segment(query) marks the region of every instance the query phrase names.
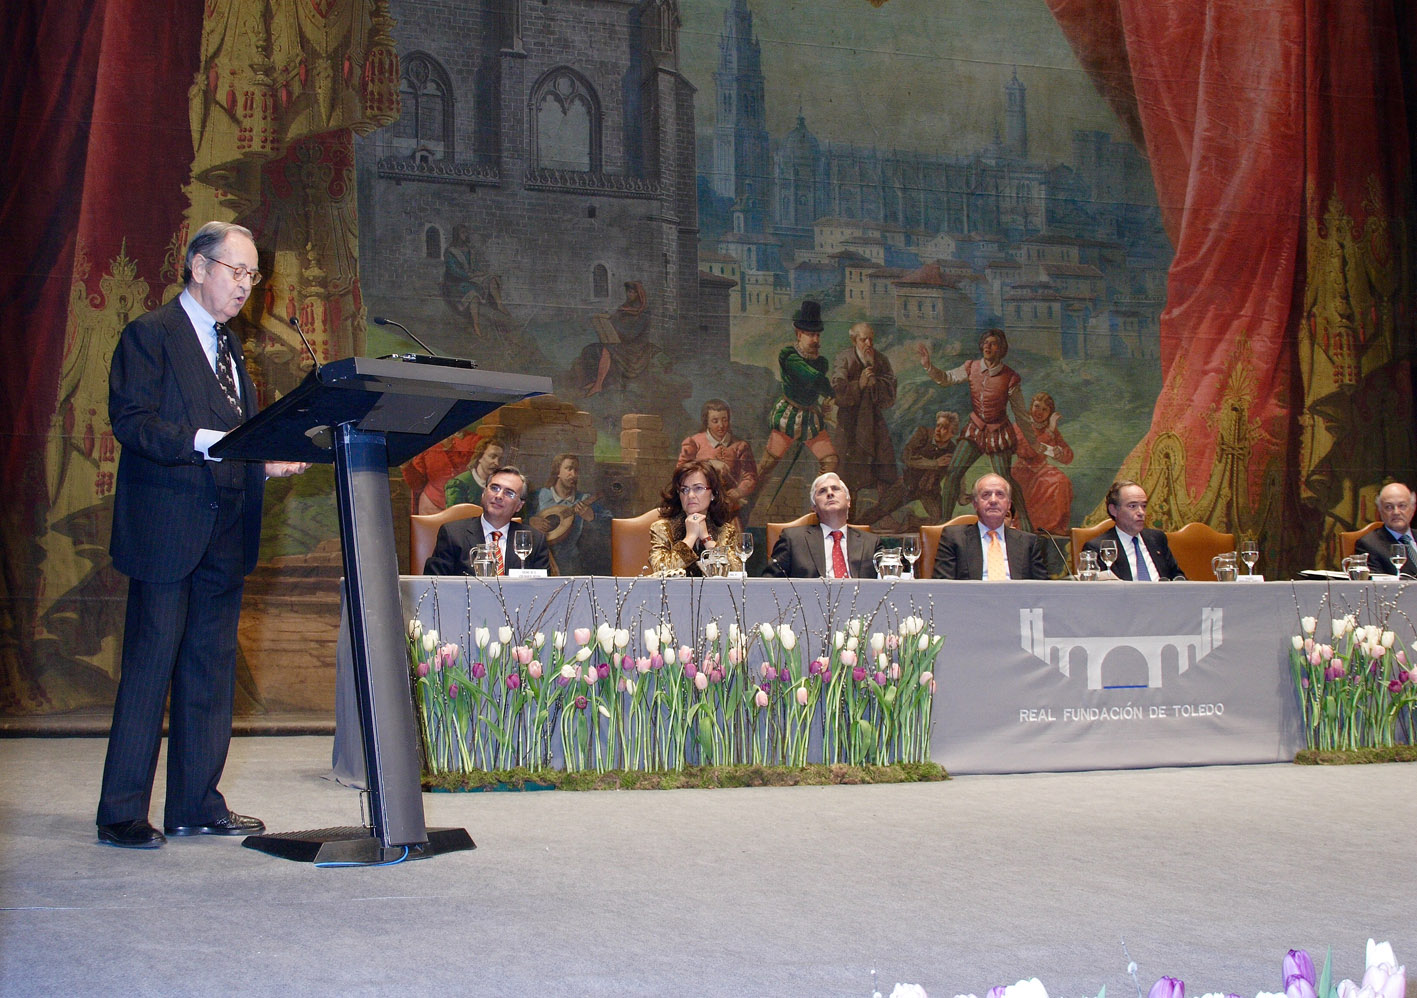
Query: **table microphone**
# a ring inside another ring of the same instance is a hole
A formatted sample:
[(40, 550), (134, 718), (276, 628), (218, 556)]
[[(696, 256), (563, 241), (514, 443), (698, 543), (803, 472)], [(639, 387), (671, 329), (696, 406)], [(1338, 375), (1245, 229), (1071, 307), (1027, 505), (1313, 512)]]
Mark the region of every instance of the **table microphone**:
[(321, 365), (315, 352), (305, 335), (295, 314), (291, 313), (288, 317), (288, 324), (296, 331), (310, 356), (314, 365), (313, 371), (317, 373), (320, 369)]
[(1074, 581), (1078, 581), (1078, 575), (1071, 571), (1071, 560), (1065, 556), (1054, 535), (1048, 532), (1041, 532), (1045, 537), (1046, 535), (1059, 555), (1065, 568), (1068, 569), (1067, 578)]
[(418, 345), (423, 348), (426, 353), (431, 356), (438, 356), (437, 352), (430, 347), (402, 323), (380, 316), (376, 316), (371, 319), (375, 324), (383, 326), (385, 325), (397, 327), (401, 330)]

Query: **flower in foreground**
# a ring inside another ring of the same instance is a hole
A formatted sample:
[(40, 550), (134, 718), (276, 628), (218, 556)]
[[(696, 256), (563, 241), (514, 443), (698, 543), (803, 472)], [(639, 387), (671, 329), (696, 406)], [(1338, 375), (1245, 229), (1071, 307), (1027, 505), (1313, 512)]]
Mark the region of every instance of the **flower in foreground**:
[(764, 708), (769, 705), (769, 697), (766, 691), (759, 689), (755, 695), (754, 700), (757, 707)]
[(1302, 978), (1312, 985), (1317, 984), (1317, 977), (1312, 960), (1307, 951), (1290, 949), (1282, 961), (1283, 979), (1286, 990), (1296, 978)]
[(1317, 618), (1313, 616), (1305, 616), (1300, 619), (1301, 627), (1305, 634), (1312, 635), (1315, 631), (1317, 624)]
[(1148, 998), (1185, 998), (1185, 986), (1183, 981), (1172, 977), (1164, 976), (1157, 980), (1150, 990)]
[[(1048, 998), (1046, 989), (1038, 978), (1033, 978), (1028, 980), (1021, 980), (1012, 985), (1005, 988), (1003, 992), (1004, 998)], [(1150, 998), (1158, 998), (1153, 994)]]

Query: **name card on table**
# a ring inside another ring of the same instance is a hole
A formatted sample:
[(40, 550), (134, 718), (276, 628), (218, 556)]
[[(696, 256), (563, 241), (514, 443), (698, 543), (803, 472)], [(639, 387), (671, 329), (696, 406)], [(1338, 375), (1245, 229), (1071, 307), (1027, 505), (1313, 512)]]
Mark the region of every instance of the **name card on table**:
[(548, 569), (517, 568), (515, 569), (508, 569), (506, 573), (506, 578), (548, 578)]

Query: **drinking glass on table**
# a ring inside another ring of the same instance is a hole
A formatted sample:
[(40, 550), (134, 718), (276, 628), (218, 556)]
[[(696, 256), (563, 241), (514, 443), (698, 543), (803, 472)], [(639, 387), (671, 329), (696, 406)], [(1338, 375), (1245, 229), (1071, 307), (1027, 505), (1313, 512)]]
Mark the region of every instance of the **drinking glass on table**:
[(1099, 551), (1100, 559), (1106, 571), (1110, 571), (1112, 565), (1116, 560), (1118, 556), (1118, 547), (1115, 540), (1103, 540), (1099, 546)]
[(1253, 539), (1247, 539), (1242, 541), (1239, 551), (1240, 558), (1246, 565), (1250, 575), (1254, 575), (1254, 566), (1257, 562), (1259, 557), (1257, 542)]
[(902, 555), (909, 564), (911, 577), (915, 578), (914, 566), (920, 555), (920, 541), (917, 535), (912, 534), (902, 538)]
[(532, 550), (533, 546), (532, 535), (529, 530), (516, 530), (513, 535), (513, 549), (518, 556), (521, 568), (526, 568), (526, 561)]
[(1408, 560), (1408, 552), (1407, 545), (1403, 543), (1395, 543), (1391, 545), (1389, 552), (1390, 558), (1394, 567), (1394, 573), (1400, 577), (1404, 566)]
[(745, 570), (749, 559), (754, 551), (755, 545), (755, 540), (754, 535), (745, 530), (739, 535), (738, 546), (738, 553), (740, 554), (741, 562)]

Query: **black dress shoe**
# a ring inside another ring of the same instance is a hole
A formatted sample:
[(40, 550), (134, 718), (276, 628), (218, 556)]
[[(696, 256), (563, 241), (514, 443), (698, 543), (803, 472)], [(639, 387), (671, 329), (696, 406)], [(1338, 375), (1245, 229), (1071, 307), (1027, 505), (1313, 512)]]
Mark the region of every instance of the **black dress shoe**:
[(165, 826), (166, 835), (177, 836), (202, 835), (225, 835), (230, 836), (259, 834), (265, 831), (265, 824), (259, 819), (229, 811), (225, 816), (204, 824), (180, 826)]
[(97, 825), (98, 843), (125, 848), (144, 849), (155, 849), (161, 847), (166, 841), (165, 837), (145, 819), (136, 819), (128, 821)]

